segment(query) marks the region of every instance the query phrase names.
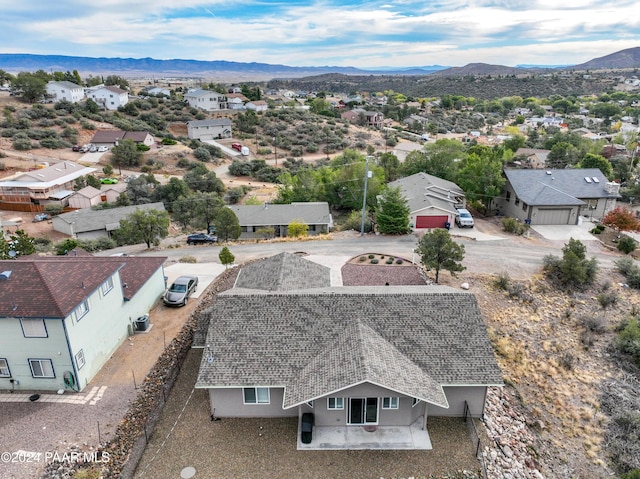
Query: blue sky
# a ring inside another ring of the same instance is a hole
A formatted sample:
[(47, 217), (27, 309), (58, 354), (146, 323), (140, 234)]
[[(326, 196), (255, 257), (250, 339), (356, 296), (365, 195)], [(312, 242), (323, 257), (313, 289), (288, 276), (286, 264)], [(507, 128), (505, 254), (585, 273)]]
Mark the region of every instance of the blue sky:
[(635, 0), (421, 0), (366, 1), (324, 0), (317, 1), (223, 0), (99, 0), (91, 3), (84, 0), (0, 0), (0, 53), (58, 54), (75, 56), (213, 60), (268, 63), (295, 66), (352, 66), (362, 68), (423, 66), (430, 65), (462, 66), (474, 62), (508, 65), (527, 64), (551, 65), (577, 64), (624, 49), (640, 46), (640, 13)]

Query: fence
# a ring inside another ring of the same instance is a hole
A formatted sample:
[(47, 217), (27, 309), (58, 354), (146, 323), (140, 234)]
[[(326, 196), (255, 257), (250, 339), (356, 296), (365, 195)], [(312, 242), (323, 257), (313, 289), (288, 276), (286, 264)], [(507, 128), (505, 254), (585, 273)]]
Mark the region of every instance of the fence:
[(480, 461), (482, 468), (483, 478), (487, 479), (487, 472), (485, 460), (482, 454), (482, 440), (473, 417), (471, 415), (469, 405), (465, 400), (464, 407), (464, 420), (467, 425), (470, 434), (475, 446), (475, 454), (476, 458)]

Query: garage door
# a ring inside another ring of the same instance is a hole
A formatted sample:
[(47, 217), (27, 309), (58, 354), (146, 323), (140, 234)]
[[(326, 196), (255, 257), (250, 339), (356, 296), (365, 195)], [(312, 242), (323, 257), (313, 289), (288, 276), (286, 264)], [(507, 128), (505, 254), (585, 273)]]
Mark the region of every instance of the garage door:
[(570, 224), (571, 208), (565, 209), (538, 209), (537, 219), (535, 218), (534, 224), (545, 225), (565, 225)]
[(448, 220), (447, 214), (442, 216), (416, 216), (416, 229), (425, 228), (444, 228)]

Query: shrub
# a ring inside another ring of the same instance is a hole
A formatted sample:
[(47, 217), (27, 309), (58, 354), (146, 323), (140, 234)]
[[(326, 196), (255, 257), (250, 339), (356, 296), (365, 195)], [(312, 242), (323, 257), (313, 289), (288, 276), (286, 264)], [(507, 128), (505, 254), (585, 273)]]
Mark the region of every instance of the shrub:
[(386, 260), (386, 264), (389, 264), (390, 265), (394, 263), (393, 258), (390, 258)]
[(367, 259), (366, 256), (360, 256), (358, 260), (361, 262), (363, 262)]
[(501, 220), (503, 231), (511, 234), (522, 235), (529, 229), (529, 225), (521, 223), (517, 219), (513, 218), (504, 218)]
[(77, 241), (78, 247), (84, 250), (89, 252), (93, 252), (102, 251), (114, 248), (117, 246), (115, 241), (109, 238), (97, 238), (99, 239), (79, 240)]
[(207, 162), (211, 161), (211, 154), (208, 149), (207, 149), (203, 147), (197, 147), (193, 152), (194, 157), (199, 160), (203, 162)]
[(498, 275), (498, 276), (493, 282), (494, 287), (506, 291), (508, 291), (510, 286), (510, 277), (508, 273), (509, 272), (503, 272)]
[(634, 251), (637, 247), (637, 242), (632, 238), (627, 236), (623, 236), (619, 241), (617, 245), (617, 249), (625, 254), (628, 254)]
[(72, 238), (68, 238), (54, 245), (55, 250), (57, 255), (65, 255), (75, 249), (78, 245), (78, 241)]
[(403, 264), (403, 260), (398, 258), (399, 259), (396, 259), (395, 263), (399, 265)]
[(373, 264), (378, 264), (379, 260), (374, 258), (375, 259), (371, 259), (370, 263)]
[(182, 257), (179, 260), (180, 263), (197, 263), (197, 260), (194, 256), (186, 255)]
[(597, 299), (602, 308), (605, 309), (610, 306), (615, 304), (618, 300), (618, 296), (613, 292), (605, 292), (598, 294)]
[(590, 315), (584, 317), (582, 321), (584, 326), (587, 331), (594, 333), (604, 333), (606, 330), (606, 320), (601, 316)]
[(179, 168), (187, 168), (190, 166), (191, 162), (186, 158), (181, 158), (176, 162), (176, 166)]
[(616, 340), (616, 344), (619, 350), (632, 356), (636, 363), (636, 364), (640, 366), (640, 324), (637, 317), (630, 317), (625, 320)]
[(614, 262), (614, 263), (617, 268), (618, 272), (625, 276), (626, 276), (635, 269), (637, 269), (637, 266), (632, 258), (626, 257), (618, 260)]
[(370, 259), (374, 259), (375, 257), (375, 255), (373, 254), (369, 254), (368, 257)]

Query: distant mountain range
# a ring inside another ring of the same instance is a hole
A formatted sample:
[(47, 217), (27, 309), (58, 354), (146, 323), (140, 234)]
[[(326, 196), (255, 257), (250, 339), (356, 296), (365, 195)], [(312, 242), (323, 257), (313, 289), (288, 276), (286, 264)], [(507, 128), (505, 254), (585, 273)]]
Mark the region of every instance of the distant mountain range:
[(514, 75), (525, 71), (546, 69), (585, 70), (640, 68), (640, 47), (635, 47), (600, 57), (578, 65), (557, 67), (541, 66), (512, 67), (482, 63), (472, 63), (462, 67), (447, 67), (438, 65), (403, 68), (382, 67), (375, 70), (332, 66), (308, 67), (296, 67), (253, 62), (249, 63), (222, 61), (204, 61), (179, 59), (161, 60), (150, 58), (102, 58), (53, 55), (10, 54), (0, 54), (0, 69), (13, 73), (24, 71), (35, 71), (41, 69), (47, 71), (67, 71), (78, 70), (82, 76), (93, 75), (116, 74), (128, 77), (198, 77), (210, 79), (241, 81), (262, 81), (280, 78), (299, 78), (334, 73), (349, 75), (397, 75), (401, 76), (418, 75), (456, 76), (475, 75)]

